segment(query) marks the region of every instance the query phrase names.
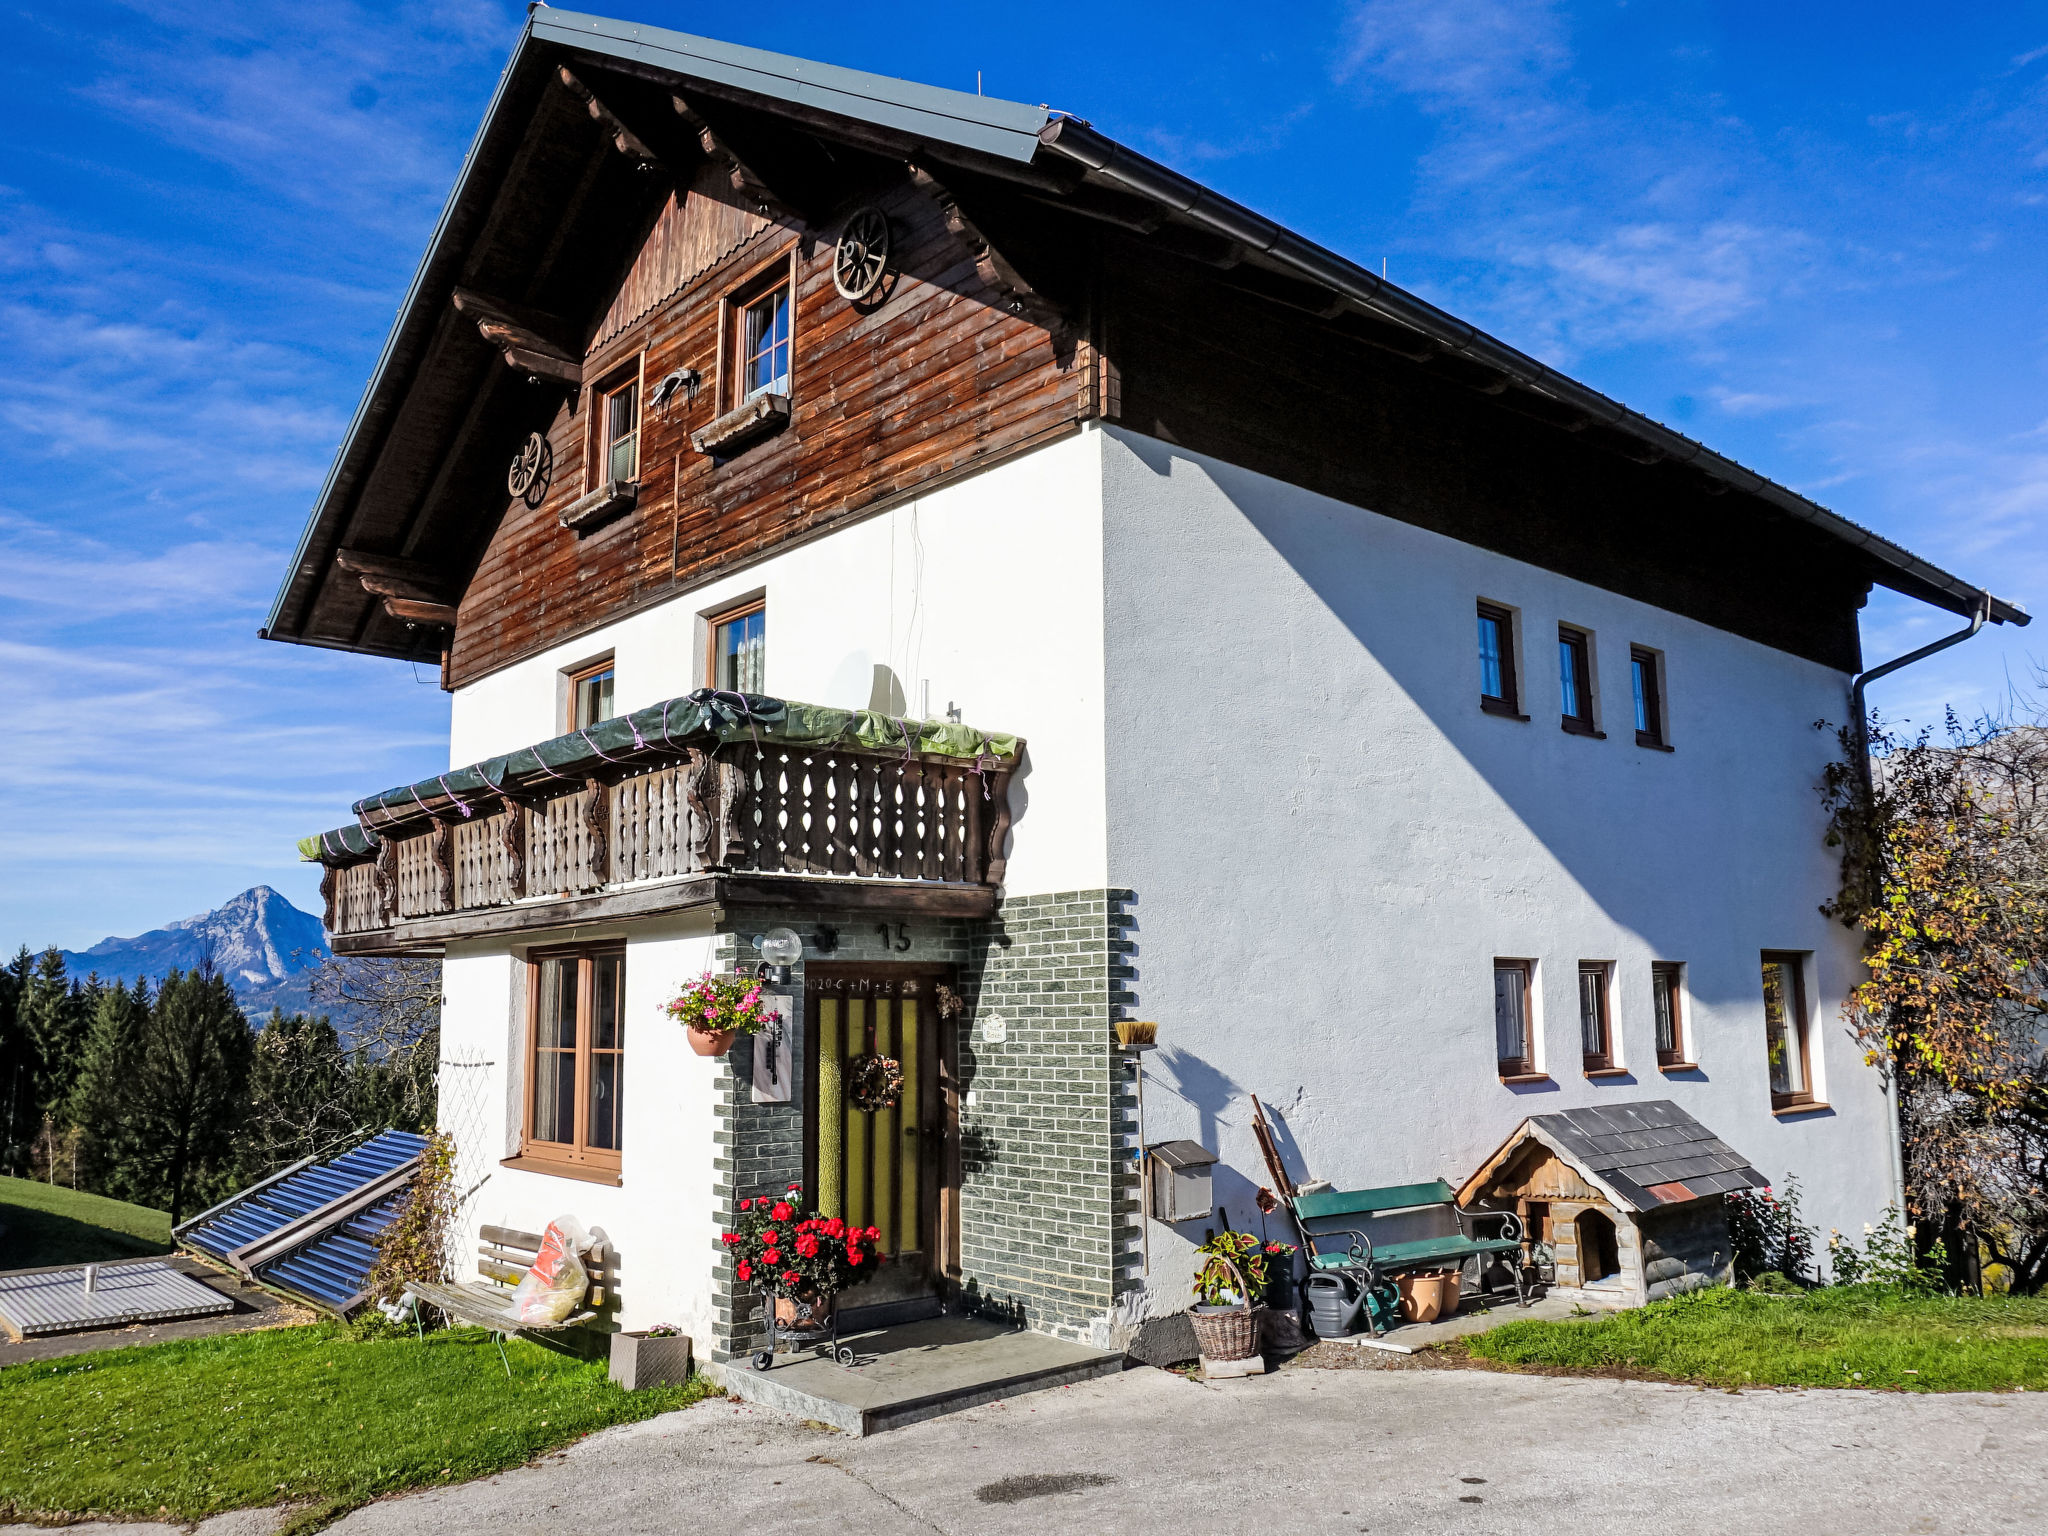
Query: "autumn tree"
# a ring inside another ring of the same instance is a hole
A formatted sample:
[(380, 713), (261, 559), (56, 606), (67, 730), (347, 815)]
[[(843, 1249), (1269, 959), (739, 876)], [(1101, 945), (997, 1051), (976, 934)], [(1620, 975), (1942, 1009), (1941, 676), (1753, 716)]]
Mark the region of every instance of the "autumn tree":
[(1923, 1253), (1940, 1247), (1951, 1287), (1976, 1288), (1983, 1256), (2008, 1267), (2016, 1288), (2036, 1292), (2048, 1279), (2048, 916), (2048, 728), (1993, 721), (1966, 727), (1951, 714), (1944, 730), (1903, 738), (1873, 719), (1866, 754), (1852, 732), (1844, 732), (1845, 758), (1828, 773), (1823, 790), (1831, 811), (1830, 841), (1844, 854), (1842, 892), (1824, 910), (1864, 933), (1866, 975), (1846, 1004), (1846, 1020), (1898, 1099), (1906, 1204)]

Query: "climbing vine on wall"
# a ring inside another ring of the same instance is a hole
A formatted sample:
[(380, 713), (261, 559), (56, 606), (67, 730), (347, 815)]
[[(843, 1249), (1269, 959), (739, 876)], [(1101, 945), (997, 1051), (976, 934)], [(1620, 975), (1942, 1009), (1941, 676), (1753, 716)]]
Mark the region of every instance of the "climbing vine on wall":
[(397, 1301), (406, 1280), (440, 1283), (449, 1275), (449, 1234), (455, 1207), (455, 1144), (451, 1136), (438, 1132), (431, 1136), (404, 1207), (380, 1237), (378, 1255), (367, 1286), (369, 1296), (381, 1300)]

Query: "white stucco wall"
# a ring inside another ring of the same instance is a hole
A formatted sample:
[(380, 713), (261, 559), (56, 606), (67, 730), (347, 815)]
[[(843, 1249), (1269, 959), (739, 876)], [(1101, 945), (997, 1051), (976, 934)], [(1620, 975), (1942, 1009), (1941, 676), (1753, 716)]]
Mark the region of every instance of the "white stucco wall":
[[(460, 1187), (476, 1190), (462, 1209), (463, 1265), (470, 1266), (479, 1227), (487, 1223), (538, 1232), (557, 1215), (572, 1214), (589, 1227), (602, 1227), (616, 1251), (620, 1325), (631, 1330), (671, 1322), (690, 1331), (702, 1351), (710, 1344), (710, 1284), (715, 1236), (708, 1171), (716, 1155), (714, 1102), (715, 1062), (691, 1054), (682, 1033), (658, 1012), (684, 981), (711, 967), (713, 943), (707, 918), (699, 915), (622, 925), (596, 925), (535, 936), (536, 944), (580, 943), (628, 937), (624, 1005), (627, 1068), (621, 1102), (624, 1131), (620, 1183), (583, 1182), (501, 1165), (499, 1159), (516, 1154), (522, 1121), (526, 991), (524, 956), (474, 943), (451, 946), (444, 964), (442, 1127), (457, 1136)], [(705, 1169), (703, 1178), (677, 1178), (678, 1169)]]
[(705, 617), (756, 594), (766, 594), (766, 690), (783, 698), (847, 708), (869, 707), (877, 686), (901, 688), (897, 711), (939, 717), (955, 704), (968, 724), (1027, 737), (1026, 765), (1012, 786), (1015, 831), (1006, 888), (1020, 895), (1104, 884), (1102, 585), (1099, 434), (1088, 431), (1005, 463), (833, 534), (784, 552), (456, 690), (452, 706), (451, 765), (459, 766), (561, 733), (565, 671), (608, 653), (616, 658), (615, 707), (625, 713), (704, 685)]
[[(1091, 433), (1063, 441), (695, 590), (475, 682), (454, 694), (451, 763), (461, 765), (560, 733), (564, 671), (609, 653), (615, 658), (615, 707), (626, 712), (702, 686), (706, 615), (766, 593), (766, 689), (794, 700), (866, 708), (882, 667), (902, 691), (895, 708), (940, 715), (954, 702), (968, 723), (1027, 737), (1027, 761), (1013, 783), (1014, 833), (1008, 888), (1016, 893), (1102, 887), (1105, 877), (1099, 438)], [(604, 1228), (620, 1253), (620, 1325), (631, 1330), (669, 1321), (691, 1332), (703, 1357), (711, 1346), (713, 1063), (694, 1056), (660, 1005), (712, 961), (708, 917), (602, 925), (451, 946), (445, 968), (443, 1059), (492, 1065), (451, 1069), (443, 1081), (467, 1086), (445, 1095), (442, 1125), (485, 1150), (463, 1154), (463, 1185), (489, 1176), (462, 1214), (470, 1246), (484, 1223), (534, 1230), (563, 1212)], [(621, 1184), (612, 1187), (504, 1167), (497, 1160), (517, 1152), (522, 1118), (525, 956), (531, 947), (626, 937), (627, 1066)]]
[[(1109, 881), (1136, 890), (1138, 1016), (1161, 1021), (1161, 1049), (1147, 1057), (1147, 1141), (1191, 1136), (1223, 1153), (1216, 1191), (1236, 1225), (1257, 1225), (1250, 1189), (1268, 1180), (1248, 1125), (1252, 1092), (1282, 1120), (1292, 1171), (1352, 1187), (1465, 1176), (1527, 1113), (1664, 1096), (1677, 1101), (1773, 1178), (1799, 1173), (1811, 1218), (1855, 1234), (1890, 1199), (1889, 1120), (1878, 1085), (1836, 1019), (1857, 961), (1854, 939), (1815, 910), (1837, 880), (1814, 784), (1835, 743), (1812, 722), (1845, 717), (1842, 674), (1634, 601), (1149, 439), (1115, 430), (1104, 434)], [(1773, 1117), (1766, 1074), (1760, 952), (1812, 951), (1808, 980), (1815, 1076), (1834, 1113)], [(1495, 956), (1536, 960), (1542, 1085), (1502, 1085), (1495, 1064), (1491, 970)], [(1480, 711), (1474, 610), (1481, 597), (1520, 609), (1522, 723)], [(1577, 965), (1582, 958), (1615, 964), (1615, 1035), (1627, 1077), (1583, 1077), (1577, 1040)], [(1594, 632), (1604, 741), (1561, 731), (1555, 636), (1561, 620)], [(1655, 1067), (1650, 962), (1684, 962), (1696, 1072), (1666, 1076)], [(1671, 754), (1636, 746), (1628, 681), (1631, 641), (1665, 652)], [(1154, 1224), (1151, 1268), (1162, 1304), (1180, 1304), (1187, 1245)]]

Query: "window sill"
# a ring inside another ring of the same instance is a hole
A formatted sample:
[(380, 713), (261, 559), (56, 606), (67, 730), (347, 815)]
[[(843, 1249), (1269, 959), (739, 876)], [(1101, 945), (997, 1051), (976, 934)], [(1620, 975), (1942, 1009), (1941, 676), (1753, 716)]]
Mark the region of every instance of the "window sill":
[(607, 482), (563, 508), (558, 517), (560, 526), (584, 536), (636, 507), (639, 489), (639, 482), (614, 480)]
[(1504, 1074), (1499, 1077), (1499, 1081), (1503, 1084), (1524, 1084), (1551, 1081), (1549, 1073), (1539, 1072), (1530, 1073)]
[(581, 1164), (567, 1163), (529, 1155), (521, 1155), (500, 1160), (500, 1166), (513, 1169), (580, 1181), (615, 1186), (621, 1186), (623, 1181), (619, 1170)]
[(1590, 722), (1564, 717), (1561, 721), (1561, 729), (1567, 734), (1599, 740), (1607, 739), (1606, 734), (1593, 726)]
[(1776, 1117), (1788, 1117), (1817, 1112), (1831, 1111), (1831, 1105), (1824, 1101), (1808, 1100), (1794, 1103), (1774, 1104), (1772, 1114)]
[(691, 434), (691, 445), (700, 453), (722, 458), (736, 454), (756, 441), (782, 429), (790, 419), (791, 410), (789, 396), (770, 393), (757, 396)]
[(1675, 750), (1672, 746), (1646, 733), (1638, 731), (1636, 735), (1636, 744), (1640, 747), (1647, 749), (1670, 753)]
[(1628, 1077), (1632, 1075), (1629, 1069), (1622, 1067), (1607, 1067), (1605, 1068), (1589, 1068), (1584, 1071), (1583, 1076), (1589, 1079)]
[(1659, 1061), (1658, 1070), (1662, 1072), (1671, 1073), (1695, 1071), (1699, 1070), (1698, 1063), (1689, 1061), (1673, 1061), (1667, 1062)]
[(1514, 704), (1505, 700), (1482, 695), (1480, 703), (1482, 711), (1488, 714), (1528, 723), (1530, 717), (1518, 711)]

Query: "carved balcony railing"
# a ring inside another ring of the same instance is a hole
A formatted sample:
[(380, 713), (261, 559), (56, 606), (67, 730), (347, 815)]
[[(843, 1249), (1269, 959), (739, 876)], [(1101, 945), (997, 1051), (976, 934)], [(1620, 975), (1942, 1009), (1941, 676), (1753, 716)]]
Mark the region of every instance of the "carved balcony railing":
[(339, 845), (321, 852), (326, 927), (336, 937), (387, 930), (401, 923), (700, 874), (747, 873), (994, 887), (1002, 882), (1009, 822), (1008, 783), (1015, 758), (944, 758), (842, 745), (806, 746), (744, 741), (689, 748), (680, 756), (614, 765), (564, 787), (453, 800), (380, 829), (370, 849)]

